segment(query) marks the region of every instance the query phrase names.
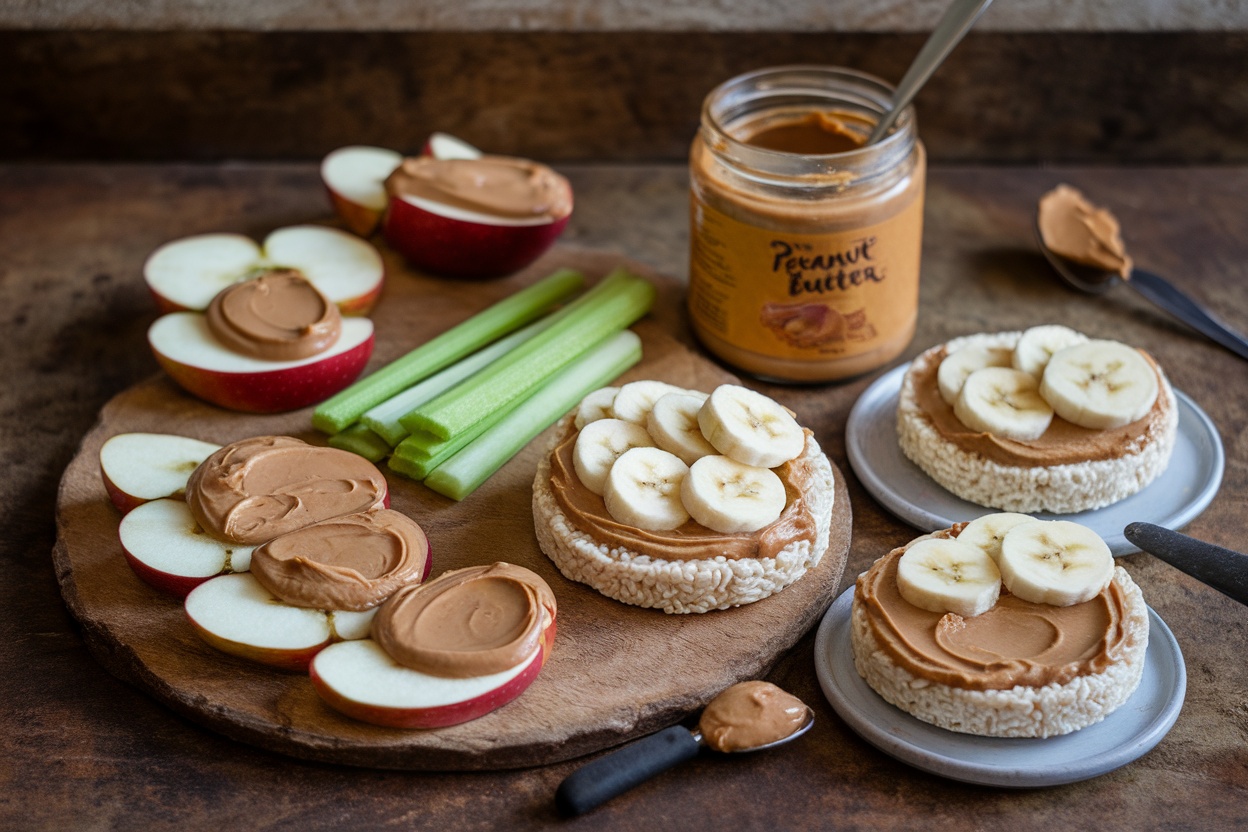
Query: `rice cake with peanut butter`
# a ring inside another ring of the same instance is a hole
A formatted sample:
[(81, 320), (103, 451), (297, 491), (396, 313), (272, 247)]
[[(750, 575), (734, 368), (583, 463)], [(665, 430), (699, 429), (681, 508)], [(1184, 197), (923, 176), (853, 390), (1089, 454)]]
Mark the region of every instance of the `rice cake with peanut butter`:
[(1148, 640), (1148, 611), (1138, 587), (1122, 567), (1114, 565), (1109, 583), (1089, 601), (1063, 607), (1026, 601), (1003, 589), (992, 609), (973, 617), (930, 611), (911, 604), (902, 595), (897, 581), (899, 560), (912, 546), (929, 539), (956, 539), (967, 524), (920, 537), (882, 557), (857, 579), (852, 609), (851, 642), (857, 672), (885, 700), (921, 720), (955, 732), (998, 737), (1047, 737), (1065, 734), (1100, 721), (1126, 701), (1140, 684)]
[[(791, 423), (797, 434), (792, 457), (779, 464), (763, 459), (761, 473), (776, 477), (783, 494), (778, 515), (761, 527), (746, 531), (715, 531), (687, 514), (684, 521), (663, 529), (644, 529), (614, 516), (608, 500), (587, 486), (578, 473), (574, 452), (579, 434), (572, 414), (561, 423), (550, 448), (539, 463), (533, 486), (533, 511), (538, 544), (567, 578), (587, 584), (608, 597), (633, 605), (660, 609), (669, 613), (699, 613), (756, 602), (786, 588), (819, 563), (829, 545), (834, 494), (833, 469), (812, 433)], [(725, 459), (710, 454), (692, 463), (691, 473), (704, 461)], [(732, 395), (759, 395), (733, 386)], [(725, 384), (710, 396), (720, 396)], [(638, 448), (628, 453), (659, 449)]]
[(970, 502), (1007, 511), (1073, 513), (1107, 506), (1143, 489), (1166, 469), (1175, 445), (1178, 417), (1175, 395), (1163, 371), (1141, 350), (1156, 376), (1157, 396), (1146, 414), (1128, 424), (1108, 429), (1090, 429), (1055, 415), (1042, 435), (1034, 439), (1016, 440), (966, 426), (941, 392), (938, 377), (942, 362), (962, 349), (1013, 351), (1025, 333), (1016, 331), (966, 336), (929, 349), (913, 360), (903, 379), (897, 413), (898, 440), (904, 454), (945, 489)]

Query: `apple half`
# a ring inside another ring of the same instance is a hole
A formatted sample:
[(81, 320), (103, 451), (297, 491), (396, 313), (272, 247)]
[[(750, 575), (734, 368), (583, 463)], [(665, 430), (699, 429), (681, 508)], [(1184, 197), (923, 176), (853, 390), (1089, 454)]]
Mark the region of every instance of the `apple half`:
[(348, 386), (360, 375), (373, 351), (374, 333), (372, 322), (365, 318), (343, 318), (341, 335), (336, 343), (326, 351), (307, 358), (289, 361), (267, 361), (236, 353), (223, 346), (211, 333), (204, 315), (196, 312), (176, 312), (159, 317), (149, 329), (148, 340), (159, 364), (180, 386), (201, 399), (228, 409), (250, 412), (269, 413), (293, 410), (319, 402)]
[(273, 268), (289, 268), (298, 270), (345, 315), (364, 315), (371, 309), (380, 294), (384, 280), (384, 266), (380, 255), (372, 245), (347, 232), (327, 227), (304, 225), (279, 229), (269, 234), (262, 246), (244, 235), (224, 233), (205, 234), (179, 239), (163, 245), (150, 255), (144, 266), (144, 278), (161, 311), (203, 311), (221, 290), (234, 283)]
[(184, 500), (156, 499), (139, 505), (125, 515), (119, 524), (119, 538), (125, 558), (138, 577), (158, 590), (181, 598), (211, 578), (227, 573), (248, 571), (253, 547), (221, 541), (204, 532), (195, 520)]
[(306, 671), (314, 656), (335, 641), (367, 638), (376, 609), (358, 612), (320, 610), (292, 606), (275, 597), (251, 575), (245, 573), (221, 575), (201, 584), (186, 596), (184, 607), (189, 620), (198, 635), (214, 648), (226, 653), (286, 670)]
[(522, 663), (501, 673), (469, 678), (446, 678), (433, 676), (399, 665), (373, 640), (346, 641), (329, 646), (316, 655), (309, 669), (314, 688), (329, 706), (351, 718), (385, 727), (429, 729), (454, 725), (481, 717), (517, 698), (536, 678), (552, 649), (556, 628), (553, 620), (547, 627), (538, 648)]
[(335, 212), (353, 233), (366, 238), (375, 232), (387, 204), (387, 197), (384, 185), (385, 180), (399, 165), (404, 157), (396, 151), (370, 146), (355, 145), (337, 149), (328, 154), (322, 162), (320, 172)]
[(555, 218), (503, 218), (450, 206), (408, 195), (393, 195), (383, 221), (383, 233), (387, 242), (417, 268), (439, 275), (467, 278), (491, 278), (513, 273), (532, 263), (552, 245), (567, 225), (571, 213)]
[(104, 443), (99, 454), (103, 483), (112, 503), (124, 514), (144, 503), (161, 498), (182, 498), (189, 476), (206, 458), (221, 446), (179, 435), (146, 433), (125, 433), (113, 436)]

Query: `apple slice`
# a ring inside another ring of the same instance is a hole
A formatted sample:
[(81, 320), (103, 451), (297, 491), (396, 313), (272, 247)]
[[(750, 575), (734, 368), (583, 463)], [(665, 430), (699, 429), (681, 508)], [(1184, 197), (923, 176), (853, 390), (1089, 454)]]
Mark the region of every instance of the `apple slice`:
[(566, 227), (570, 214), (552, 219), (543, 217), (522, 219), (502, 218), (442, 204), (408, 195), (391, 197), (383, 222), (383, 233), (387, 242), (418, 268), (432, 273), (454, 277), (479, 278), (498, 277), (518, 271), (535, 260), (550, 247)]
[(343, 318), (340, 338), (329, 350), (308, 358), (290, 361), (267, 361), (236, 353), (221, 345), (210, 332), (204, 315), (196, 312), (179, 312), (162, 316), (149, 328), (148, 341), (160, 365), (182, 388), (206, 401), (234, 410), (264, 413), (292, 410), (319, 402), (349, 385), (360, 375), (372, 353), (374, 344), (373, 323), (365, 318)]
[(236, 234), (204, 234), (180, 239), (163, 245), (150, 255), (144, 266), (144, 277), (161, 311), (204, 311), (217, 294), (228, 285), (274, 268), (297, 269), (346, 315), (363, 315), (369, 311), (380, 294), (384, 278), (384, 268), (380, 255), (372, 245), (346, 232), (331, 228), (304, 225), (279, 229), (271, 233), (260, 247), (250, 238)]
[(423, 154), (439, 159), (474, 159), (479, 158), (484, 154), (479, 149), (456, 137), (442, 132), (434, 132), (427, 140), (422, 150)]
[(119, 526), (119, 538), (127, 561), (138, 577), (155, 588), (181, 598), (210, 578), (229, 572), (245, 572), (249, 567), (253, 547), (224, 542), (207, 534), (198, 526), (185, 502), (169, 499), (157, 499), (137, 506), (123, 517)]
[(360, 612), (327, 611), (291, 606), (274, 597), (251, 574), (230, 574), (220, 576), (199, 585), (185, 599), (185, 610), (194, 629), (210, 646), (229, 654), (288, 670), (305, 671), (314, 655), (336, 640), (366, 638), (376, 609)]
[(114, 436), (105, 442), (100, 451), (101, 472), (106, 490), (112, 503), (124, 514), (142, 504), (155, 499), (183, 496), (188, 477), (204, 460), (221, 446), (179, 435), (147, 433), (127, 433)]
[(459, 724), (482, 716), (517, 698), (536, 678), (550, 651), (556, 630), (553, 622), (546, 628), (540, 646), (520, 665), (499, 673), (473, 678), (447, 678), (432, 676), (399, 665), (372, 639), (334, 644), (318, 653), (309, 670), (313, 686), (328, 705), (351, 718), (386, 727), (427, 729)]
[(356, 145), (336, 149), (325, 157), (321, 166), (321, 176), (328, 192), (334, 210), (352, 232), (367, 239), (375, 232), (387, 203), (384, 180), (402, 161), (402, 154), (383, 148)]

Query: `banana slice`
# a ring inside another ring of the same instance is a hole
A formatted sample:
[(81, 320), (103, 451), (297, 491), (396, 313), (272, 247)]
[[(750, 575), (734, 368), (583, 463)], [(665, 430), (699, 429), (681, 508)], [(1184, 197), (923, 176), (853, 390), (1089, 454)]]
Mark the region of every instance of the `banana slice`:
[(599, 495), (603, 495), (608, 474), (621, 455), (633, 448), (653, 447), (654, 443), (644, 427), (633, 423), (608, 418), (591, 422), (581, 429), (573, 449), (573, 467), (578, 477), (588, 490)]
[(1001, 541), (1009, 530), (1018, 524), (1035, 520), (1031, 516), (1018, 513), (993, 513), (981, 517), (967, 524), (955, 539), (959, 541), (976, 546), (985, 551), (995, 562), (1000, 561)]
[(700, 458), (718, 453), (704, 437), (698, 422), (698, 413), (706, 399), (695, 395), (688, 395), (682, 392), (666, 394), (657, 400), (647, 419), (646, 428), (656, 446), (675, 455), (688, 465), (692, 465)]
[(784, 486), (778, 475), (769, 469), (746, 465), (725, 456), (712, 455), (702, 457), (693, 463), (681, 487), (681, 496), (684, 507), (695, 521), (714, 531), (727, 534), (757, 531), (774, 522), (785, 508), (787, 498)]
[(805, 445), (805, 434), (789, 411), (773, 400), (757, 392), (735, 385), (721, 385), (713, 391), (698, 413), (698, 422), (704, 436), (719, 453), (748, 465), (766, 468), (773, 468), (800, 455)]
[(682, 388), (661, 381), (648, 380), (628, 383), (622, 386), (617, 393), (612, 406), (612, 414), (615, 418), (645, 426), (649, 414), (657, 400), (666, 394), (684, 392)]
[(618, 458), (608, 474), (603, 495), (607, 510), (613, 519), (621, 523), (641, 529), (658, 531), (675, 529), (687, 522), (690, 516), (681, 499), (682, 485), (690, 468), (676, 456), (658, 448), (640, 447), (631, 449)]
[(1054, 354), (1068, 347), (1087, 342), (1089, 339), (1083, 334), (1062, 325), (1042, 325), (1030, 328), (1022, 333), (1013, 353), (1012, 366), (1039, 379), (1043, 376), (1045, 368)]
[(974, 617), (992, 609), (998, 599), (1001, 585), (1001, 575), (997, 565), (981, 548), (956, 539), (933, 538), (913, 543), (899, 559), (897, 571), (897, 586), (902, 597), (912, 605), (929, 611), (954, 613), (965, 618)]
[(574, 421), (577, 430), (592, 422), (612, 417), (611, 407), (620, 388), (616, 387), (603, 387), (588, 394), (581, 401), (578, 407)]
[(1039, 391), (1059, 416), (1075, 424), (1089, 429), (1107, 429), (1123, 426), (1144, 417), (1153, 406), (1159, 391), (1157, 374), (1151, 365), (1138, 350), (1116, 341), (1095, 340), (1070, 347), (1055, 354), (1045, 370)]
[(968, 428), (1006, 438), (1023, 441), (1039, 438), (1047, 429), (1055, 412), (1040, 394), (1038, 379), (1026, 373), (1012, 368), (990, 367), (974, 372), (968, 376), (954, 405), (955, 416)]
[(1108, 547), (1096, 533), (1084, 526), (1070, 521), (1033, 521), (1013, 526), (1002, 539), (999, 564), (1003, 582), (1011, 593), (1026, 601), (1057, 606), (1068, 606), (1089, 600), (1099, 594), (1112, 579), (1114, 568), (1113, 557)]
[(938, 368), (937, 381), (940, 394), (946, 403), (953, 406), (968, 376), (975, 371), (988, 367), (1010, 367), (1014, 352), (1007, 347), (984, 347), (970, 346), (955, 351), (944, 358)]

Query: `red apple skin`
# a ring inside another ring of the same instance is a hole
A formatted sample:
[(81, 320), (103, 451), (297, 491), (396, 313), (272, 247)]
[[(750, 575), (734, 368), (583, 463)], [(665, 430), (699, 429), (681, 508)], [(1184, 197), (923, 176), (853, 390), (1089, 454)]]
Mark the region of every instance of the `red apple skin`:
[(330, 689), (318, 675), (314, 666), (309, 667), (311, 681), (318, 694), (334, 709), (354, 719), (385, 727), (412, 729), (430, 729), (450, 726), (473, 720), (499, 708), (520, 696), (539, 674), (552, 649), (557, 626), (553, 620), (544, 632), (540, 647), (541, 653), (523, 672), (504, 685), (474, 699), (428, 709), (401, 709), (366, 705), (346, 699)]
[(114, 484), (101, 465), (101, 475), (103, 483), (110, 500), (123, 516), (148, 500), (131, 495), (123, 491)]
[(380, 298), (387, 277), (383, 271), (382, 279), (377, 284), (375, 288), (363, 295), (342, 300), (336, 303), (341, 315), (348, 317), (367, 317)]
[(333, 209), (337, 215), (351, 232), (365, 239), (370, 238), (375, 232), (381, 220), (382, 211), (372, 209), (347, 199), (326, 185), (326, 189)]
[[(122, 550), (127, 562), (138, 577), (144, 582), (161, 592), (182, 600), (196, 587), (218, 575), (203, 577), (191, 577), (175, 575), (154, 569), (136, 558), (123, 546)], [(225, 574), (226, 570), (218, 574)]]
[(521, 226), (492, 225), (448, 218), (424, 210), (400, 198), (392, 197), (383, 221), (383, 234), (388, 243), (419, 269), (444, 276), (478, 279), (504, 276), (518, 271), (533, 262), (551, 246), (567, 225), (570, 215), (541, 225)]
[(355, 347), (319, 362), (269, 372), (247, 373), (224, 373), (177, 363), (153, 349), (159, 364), (171, 378), (190, 393), (206, 401), (231, 410), (259, 413), (273, 413), (294, 410), (320, 402), (348, 386), (361, 374), (373, 351), (376, 335), (372, 335)]
[(202, 628), (188, 615), (187, 619), (199, 637), (212, 647), (222, 652), (241, 658), (291, 672), (306, 673), (314, 656), (331, 643), (333, 639), (328, 639), (320, 644), (300, 650), (286, 650), (258, 647), (225, 639)]

